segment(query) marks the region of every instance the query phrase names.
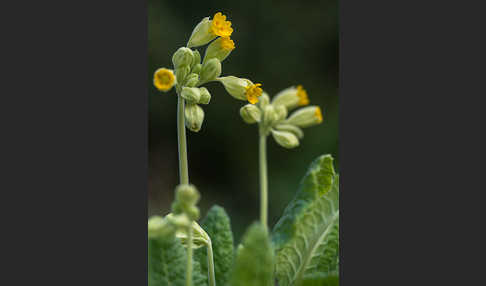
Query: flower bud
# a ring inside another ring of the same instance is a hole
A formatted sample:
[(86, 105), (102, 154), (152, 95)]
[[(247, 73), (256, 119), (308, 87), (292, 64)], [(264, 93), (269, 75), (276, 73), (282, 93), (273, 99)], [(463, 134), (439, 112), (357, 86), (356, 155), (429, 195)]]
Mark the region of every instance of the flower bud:
[(323, 121), (321, 110), (318, 106), (310, 106), (298, 110), (291, 115), (285, 122), (286, 123), (295, 125), (304, 128), (304, 127), (308, 127), (319, 124)]
[(181, 213), (177, 214), (173, 212), (165, 216), (164, 219), (168, 221), (175, 229), (176, 232), (179, 229), (186, 229), (189, 227), (190, 223), (189, 217), (184, 213)]
[(200, 92), (199, 88), (193, 87), (183, 87), (181, 92), (180, 95), (181, 96), (189, 103), (197, 103), (200, 99)]
[(194, 66), (201, 63), (201, 56), (198, 50), (194, 50), (193, 53), (193, 59), (191, 64), (191, 68), (194, 68)]
[(297, 139), (302, 139), (304, 135), (304, 133), (301, 128), (298, 127), (294, 125), (288, 124), (280, 124), (276, 126), (275, 129), (279, 131), (284, 131), (289, 132), (293, 134), (299, 138)]
[(218, 77), (220, 76), (222, 68), (221, 66), (221, 62), (217, 59), (212, 59), (203, 64), (202, 69), (200, 75), (201, 82), (204, 83), (214, 80)]
[(277, 120), (280, 121), (284, 120), (287, 116), (288, 115), (287, 108), (285, 106), (281, 105), (278, 105), (274, 107), (277, 114)]
[(228, 77), (223, 77), (216, 79), (221, 82), (225, 88), (226, 91), (233, 97), (240, 100), (247, 100), (246, 93), (246, 88), (249, 84), (249, 81), (245, 79), (240, 78), (233, 76), (226, 76)]
[(200, 73), (202, 69), (202, 64), (198, 63), (200, 64), (196, 64), (192, 69), (192, 73), (200, 74)]
[(291, 149), (296, 147), (299, 145), (299, 141), (297, 137), (293, 134), (289, 132), (272, 130), (271, 132), (273, 137), (278, 144), (285, 148)]
[(277, 114), (273, 105), (267, 105), (264, 110), (263, 113), (263, 122), (264, 126), (271, 127), (278, 119), (278, 114)]
[(193, 52), (191, 49), (184, 47), (180, 47), (174, 54), (172, 58), (173, 65), (177, 70), (179, 67), (186, 66), (190, 66), (193, 60)]
[(261, 113), (260, 109), (256, 106), (252, 104), (247, 104), (240, 109), (240, 114), (244, 121), (249, 124), (252, 124), (256, 122), (260, 122), (261, 118)]
[(308, 104), (309, 102), (306, 91), (300, 85), (296, 87), (290, 87), (278, 93), (272, 100), (272, 104), (276, 106), (281, 105), (285, 106), (289, 111), (299, 106), (303, 106)]
[(182, 184), (177, 186), (175, 191), (176, 193), (176, 201), (186, 203), (184, 204), (191, 205), (195, 205), (199, 200), (200, 199), (200, 195), (198, 191), (194, 185), (190, 184)]
[(206, 50), (204, 58), (203, 63), (213, 58), (217, 58), (221, 63), (225, 58), (227, 58), (231, 52), (235, 47), (233, 40), (232, 40), (228, 37), (220, 37), (211, 43)]
[(148, 237), (151, 238), (161, 238), (166, 237), (174, 232), (175, 230), (174, 226), (167, 220), (159, 216), (154, 216), (148, 219)]
[(212, 33), (211, 32), (211, 22), (208, 17), (204, 18), (203, 18), (201, 22), (197, 25), (193, 31), (187, 44), (187, 47), (195, 47), (204, 45), (208, 43), (216, 37), (216, 35)]
[(200, 89), (199, 87), (200, 94), (200, 98), (198, 103), (201, 104), (208, 104), (210, 102), (211, 96), (209, 92), (206, 87), (201, 87)]
[(184, 113), (185, 117), (185, 121), (186, 127), (190, 130), (194, 132), (196, 132), (200, 131), (204, 118), (204, 113), (203, 109), (196, 104), (188, 103), (185, 107), (185, 111)]
[(268, 94), (266, 92), (262, 92), (262, 94), (259, 98), (258, 107), (259, 105), (260, 109), (264, 110), (265, 107), (269, 104), (270, 100)]
[(185, 82), (187, 76), (190, 72), (190, 67), (188, 66), (181, 66), (177, 69), (176, 70), (176, 76), (178, 84), (181, 85)]
[(195, 87), (199, 81), (199, 75), (195, 73), (190, 73), (186, 78), (184, 85), (184, 86), (191, 87)]

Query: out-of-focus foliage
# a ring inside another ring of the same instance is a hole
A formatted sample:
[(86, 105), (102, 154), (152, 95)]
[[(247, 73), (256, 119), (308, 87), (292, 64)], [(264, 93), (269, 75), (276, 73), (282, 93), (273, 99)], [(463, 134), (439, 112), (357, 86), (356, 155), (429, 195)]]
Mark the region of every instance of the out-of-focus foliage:
[[(233, 234), (231, 228), (230, 220), (224, 208), (214, 205), (210, 210), (201, 224), (202, 227), (211, 238), (214, 255), (215, 272), (216, 280), (216, 285), (227, 285), (231, 267), (233, 266), (234, 248)], [(208, 269), (207, 257), (207, 253), (205, 248), (201, 249), (198, 249), (195, 254), (196, 258), (200, 263), (204, 274), (207, 273)]]
[[(177, 99), (174, 91), (160, 93), (153, 85), (153, 73), (158, 67), (171, 67), (171, 55), (180, 47), (185, 45), (195, 25), (205, 16), (212, 16), (219, 11), (223, 12), (233, 24), (234, 31), (232, 35), (236, 47), (225, 61), (223, 75), (237, 75), (263, 83), (263, 89), (271, 96), (292, 85), (302, 84), (307, 91), (311, 105), (319, 105), (323, 112), (323, 124), (306, 129), (305, 138), (297, 148), (290, 150), (281, 149), (273, 140), (268, 140), (269, 194), (269, 223), (271, 228), (294, 195), (307, 164), (320, 154), (332, 154), (339, 170), (338, 134), (338, 0), (302, 1), (276, 1), (264, 0), (230, 1), (215, 0), (207, 1), (184, 1), (148, 0), (148, 61), (147, 82), (149, 105), (149, 215), (168, 213), (174, 196), (173, 190), (178, 183), (176, 116)], [(219, 83), (211, 83), (211, 104), (205, 107), (205, 123), (199, 133), (187, 132), (188, 142), (189, 175), (191, 183), (200, 186), (202, 199), (199, 205), (203, 216), (214, 203), (224, 206), (232, 220), (232, 226), (235, 233), (235, 241), (239, 241), (246, 226), (258, 218), (258, 131), (256, 126), (249, 126), (240, 119), (239, 110), (245, 103), (234, 100)]]

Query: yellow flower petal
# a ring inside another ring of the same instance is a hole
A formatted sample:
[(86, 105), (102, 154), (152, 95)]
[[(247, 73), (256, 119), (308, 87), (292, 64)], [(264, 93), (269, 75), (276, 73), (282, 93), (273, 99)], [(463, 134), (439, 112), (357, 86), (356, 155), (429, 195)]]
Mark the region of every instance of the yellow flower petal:
[(299, 98), (299, 106), (309, 105), (309, 101), (307, 93), (305, 89), (303, 89), (301, 85), (298, 85), (297, 88), (297, 95)]
[(248, 101), (253, 104), (254, 104), (258, 102), (258, 97), (262, 95), (263, 90), (259, 87), (263, 84), (256, 83), (258, 84), (250, 84), (244, 88), (246, 88), (246, 94), (245, 92)]
[(175, 83), (175, 77), (172, 71), (168, 69), (164, 68), (159, 68), (154, 74), (154, 84), (157, 89), (165, 92), (171, 89)]

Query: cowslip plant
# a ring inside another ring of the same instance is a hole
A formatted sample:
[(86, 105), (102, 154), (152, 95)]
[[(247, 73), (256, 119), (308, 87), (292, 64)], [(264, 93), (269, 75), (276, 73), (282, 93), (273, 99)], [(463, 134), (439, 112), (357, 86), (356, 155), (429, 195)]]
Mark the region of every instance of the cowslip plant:
[[(235, 46), (230, 37), (233, 31), (231, 22), (226, 20), (226, 16), (218, 12), (211, 20), (207, 16), (195, 27), (186, 46), (178, 49), (172, 57), (174, 70), (159, 68), (154, 75), (154, 85), (159, 91), (168, 92), (174, 85), (178, 98), (177, 127), (178, 132), (179, 166), (180, 183), (175, 190), (175, 196), (170, 213), (164, 216), (154, 216), (148, 219), (148, 286), (244, 286), (269, 286), (278, 285), (282, 286), (339, 285), (339, 176), (335, 173), (331, 155), (322, 155), (315, 160), (302, 180), (298, 192), (270, 233), (267, 225), (268, 197), (268, 186), (266, 156), (266, 137), (271, 134), (278, 144), (286, 148), (296, 148), (303, 137), (302, 129), (322, 122), (321, 109), (316, 106), (304, 107), (287, 116), (292, 109), (309, 104), (306, 91), (300, 86), (288, 88), (275, 96), (271, 102), (269, 96), (263, 92), (261, 85), (244, 78), (229, 76), (221, 77), (221, 62), (226, 59)], [(209, 103), (211, 96), (208, 90), (200, 86), (211, 81), (219, 81), (233, 98), (250, 102), (239, 110), (246, 123), (258, 123), (260, 136), (260, 220), (255, 222), (247, 229), (240, 244), (235, 248), (230, 218), (221, 206), (213, 206), (199, 225), (200, 212), (197, 204), (201, 197), (197, 188), (189, 183), (185, 128), (195, 132), (200, 132), (205, 113), (199, 105)], [(203, 60), (196, 48), (208, 44)]]
[(299, 146), (299, 139), (303, 139), (304, 133), (301, 128), (308, 127), (319, 124), (323, 121), (321, 110), (318, 106), (309, 106), (298, 110), (288, 116), (289, 112), (298, 107), (304, 106), (309, 104), (308, 94), (300, 85), (296, 87), (290, 87), (278, 93), (271, 102), (268, 94), (264, 93), (257, 105), (247, 104), (240, 109), (240, 114), (244, 121), (249, 124), (258, 123), (259, 129), (259, 153), (260, 175), (260, 220), (264, 226), (267, 226), (268, 200), (268, 187), (267, 168), (266, 145), (266, 138), (271, 134), (277, 143), (281, 146), (290, 149)]

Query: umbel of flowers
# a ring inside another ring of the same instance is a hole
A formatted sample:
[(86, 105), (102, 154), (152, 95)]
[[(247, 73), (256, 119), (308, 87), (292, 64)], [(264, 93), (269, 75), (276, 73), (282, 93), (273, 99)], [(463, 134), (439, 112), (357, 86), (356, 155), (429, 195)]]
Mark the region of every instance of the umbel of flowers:
[[(269, 96), (264, 92), (257, 105), (247, 104), (240, 109), (240, 114), (244, 121), (249, 124), (259, 123), (259, 152), (260, 186), (260, 221), (267, 228), (268, 206), (268, 186), (267, 169), (266, 146), (266, 138), (271, 134), (277, 143), (283, 147), (290, 149), (297, 147), (304, 134), (302, 128), (313, 126), (321, 123), (323, 119), (321, 111), (318, 106), (304, 106), (309, 104), (309, 100), (306, 92), (300, 85), (296, 87), (290, 87), (280, 92), (270, 101)], [(301, 106), (304, 107), (294, 111), (289, 117), (288, 113)]]
[(265, 92), (258, 105), (247, 104), (240, 109), (240, 114), (244, 121), (249, 124), (258, 123), (260, 127), (260, 134), (264, 136), (271, 134), (277, 143), (283, 147), (288, 148), (296, 148), (299, 144), (299, 140), (303, 138), (304, 134), (302, 128), (310, 127), (321, 123), (323, 119), (320, 106), (309, 106), (298, 109), (289, 116), (287, 114), (295, 109), (309, 104), (308, 96), (305, 90), (300, 85), (296, 87), (290, 87), (282, 91), (275, 96), (271, 102), (268, 95)]
[[(195, 27), (185, 47), (180, 48), (172, 55), (173, 69), (160, 68), (154, 72), (154, 84), (157, 89), (163, 92), (168, 92), (174, 86), (179, 97), (183, 98), (185, 102), (184, 113), (185, 124), (188, 129), (195, 132), (200, 131), (204, 118), (204, 112), (200, 105), (210, 104), (211, 95), (207, 88), (201, 86), (214, 80), (222, 83), (230, 95), (239, 100), (247, 100), (253, 104), (258, 103), (258, 97), (262, 95), (261, 84), (255, 84), (251, 81), (233, 76), (220, 77), (222, 72), (222, 63), (235, 48), (235, 43), (230, 37), (233, 32), (232, 23), (226, 20), (226, 16), (219, 12), (211, 19), (207, 16)], [(208, 45), (203, 58), (196, 48)]]

